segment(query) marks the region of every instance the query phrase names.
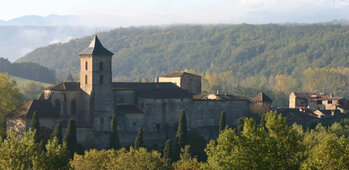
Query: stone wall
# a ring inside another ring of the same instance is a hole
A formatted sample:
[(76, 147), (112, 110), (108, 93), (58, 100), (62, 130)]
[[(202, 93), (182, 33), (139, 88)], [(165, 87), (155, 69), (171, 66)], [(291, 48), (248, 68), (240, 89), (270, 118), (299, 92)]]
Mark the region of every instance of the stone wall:
[(139, 97), (137, 104), (144, 112), (144, 114), (129, 114), (127, 115), (118, 113), (118, 129), (120, 136), (120, 140), (123, 145), (129, 145), (133, 143), (139, 127), (143, 127), (145, 144), (160, 146), (164, 144), (167, 138), (174, 138), (177, 129), (179, 117), (181, 110), (186, 110), (188, 130), (197, 129), (205, 139), (212, 139), (218, 137), (218, 129), (220, 116), (222, 111), (225, 111), (226, 117), (227, 125), (232, 126), (236, 126), (239, 118), (248, 115), (249, 109), (249, 102), (244, 100), (230, 101), (204, 100), (192, 100), (191, 98), (177, 99), (152, 99)]

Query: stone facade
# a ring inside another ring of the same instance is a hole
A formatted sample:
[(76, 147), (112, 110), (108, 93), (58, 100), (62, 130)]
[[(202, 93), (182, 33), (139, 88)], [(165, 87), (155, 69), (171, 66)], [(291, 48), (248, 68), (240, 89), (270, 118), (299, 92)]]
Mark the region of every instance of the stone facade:
[[(80, 55), (81, 68), (80, 75), (80, 82), (64, 82), (45, 89), (42, 94), (40, 100), (34, 102), (45, 102), (57, 112), (58, 116), (53, 116), (43, 119), (47, 112), (44, 110), (39, 114), (41, 126), (53, 130), (54, 126), (59, 122), (64, 128), (70, 119), (76, 120), (78, 129), (77, 132), (78, 142), (87, 148), (106, 148), (108, 145), (110, 122), (113, 114), (117, 115), (118, 126), (117, 129), (122, 146), (127, 146), (133, 144), (139, 128), (143, 128), (144, 143), (149, 146), (157, 145), (162, 146), (168, 138), (174, 138), (178, 123), (179, 115), (182, 110), (186, 110), (188, 129), (198, 129), (201, 135), (208, 139), (217, 138), (219, 122), (221, 112), (225, 111), (226, 115), (227, 125), (232, 126), (236, 126), (239, 118), (243, 116), (248, 116), (250, 101), (246, 99), (235, 97), (231, 95), (220, 94), (219, 98), (212, 99), (207, 97), (207, 95), (200, 95), (201, 91), (201, 77), (197, 75), (182, 72), (177, 76), (178, 72), (169, 74), (171, 76), (159, 76), (156, 82), (152, 83), (134, 83), (112, 82), (111, 63), (112, 53), (103, 47), (96, 35), (89, 47), (82, 51)], [(30, 113), (37, 109), (34, 105), (29, 103), (24, 109), (12, 112), (11, 116), (7, 117), (7, 123), (8, 129), (13, 128), (17, 131), (25, 131), (29, 125), (31, 120)]]

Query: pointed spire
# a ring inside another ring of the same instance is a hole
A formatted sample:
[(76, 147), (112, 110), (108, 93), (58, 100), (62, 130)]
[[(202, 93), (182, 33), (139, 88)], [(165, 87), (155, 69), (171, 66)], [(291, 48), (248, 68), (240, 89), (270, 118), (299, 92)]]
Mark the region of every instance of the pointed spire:
[(108, 50), (105, 48), (104, 48), (102, 44), (97, 36), (98, 35), (95, 35), (89, 46), (87, 48), (80, 52), (80, 55), (113, 55), (113, 53)]

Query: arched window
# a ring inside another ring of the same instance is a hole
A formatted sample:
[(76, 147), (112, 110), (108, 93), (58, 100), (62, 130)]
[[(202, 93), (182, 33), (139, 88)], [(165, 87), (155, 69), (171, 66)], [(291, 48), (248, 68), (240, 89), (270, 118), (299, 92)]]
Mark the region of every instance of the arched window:
[(86, 60), (85, 65), (85, 70), (88, 70), (88, 62)]
[(77, 101), (73, 100), (71, 102), (71, 114), (74, 115), (76, 114), (76, 102)]
[(61, 107), (61, 104), (59, 99), (56, 99), (55, 102), (55, 108), (60, 114), (61, 109), (60, 111)]
[(103, 84), (103, 75), (101, 75), (100, 78), (100, 84)]
[(88, 78), (86, 74), (85, 76), (85, 84), (87, 84), (87, 78)]
[(99, 70), (102, 71), (103, 69), (103, 62), (100, 62), (99, 65)]

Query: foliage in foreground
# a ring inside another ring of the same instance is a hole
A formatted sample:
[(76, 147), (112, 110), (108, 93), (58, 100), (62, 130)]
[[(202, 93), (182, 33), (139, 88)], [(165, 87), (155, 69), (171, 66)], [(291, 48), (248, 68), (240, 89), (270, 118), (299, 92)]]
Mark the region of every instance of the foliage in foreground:
[(6, 139), (0, 143), (0, 169), (68, 169), (69, 157), (69, 153), (65, 145), (60, 145), (57, 138), (48, 141), (46, 145), (46, 151), (45, 153), (39, 144), (35, 142), (35, 131), (30, 131), (21, 136), (14, 131), (10, 130), (7, 135)]
[[(207, 161), (200, 162), (196, 156), (192, 157), (193, 151), (191, 147), (195, 148), (198, 143), (190, 140), (191, 136), (196, 136), (190, 134), (188, 139), (191, 146), (187, 145), (181, 149), (180, 160), (173, 162), (169, 161), (170, 154), (168, 149), (163, 155), (157, 151), (149, 151), (145, 148), (141, 147), (137, 149), (131, 147), (127, 149), (123, 148), (116, 150), (112, 149), (99, 151), (94, 149), (85, 152), (82, 156), (75, 153), (72, 161), (66, 143), (60, 144), (58, 138), (55, 137), (47, 142), (45, 152), (38, 143), (35, 143), (35, 131), (26, 132), (22, 136), (10, 130), (8, 133), (7, 138), (0, 142), (0, 169), (67, 169), (70, 167), (76, 169), (177, 169), (185, 170), (202, 169), (311, 169), (349, 169), (349, 119), (344, 119), (339, 123), (335, 123), (327, 127), (319, 124), (313, 129), (304, 131), (302, 126), (295, 124), (291, 126), (287, 126), (285, 118), (275, 112), (268, 112), (264, 117), (264, 124), (258, 124), (253, 118), (245, 118), (241, 121), (243, 125), (241, 132), (237, 133), (234, 129), (228, 128), (224, 129), (220, 134), (217, 140), (212, 140), (206, 147)], [(169, 140), (167, 145), (170, 146)]]

